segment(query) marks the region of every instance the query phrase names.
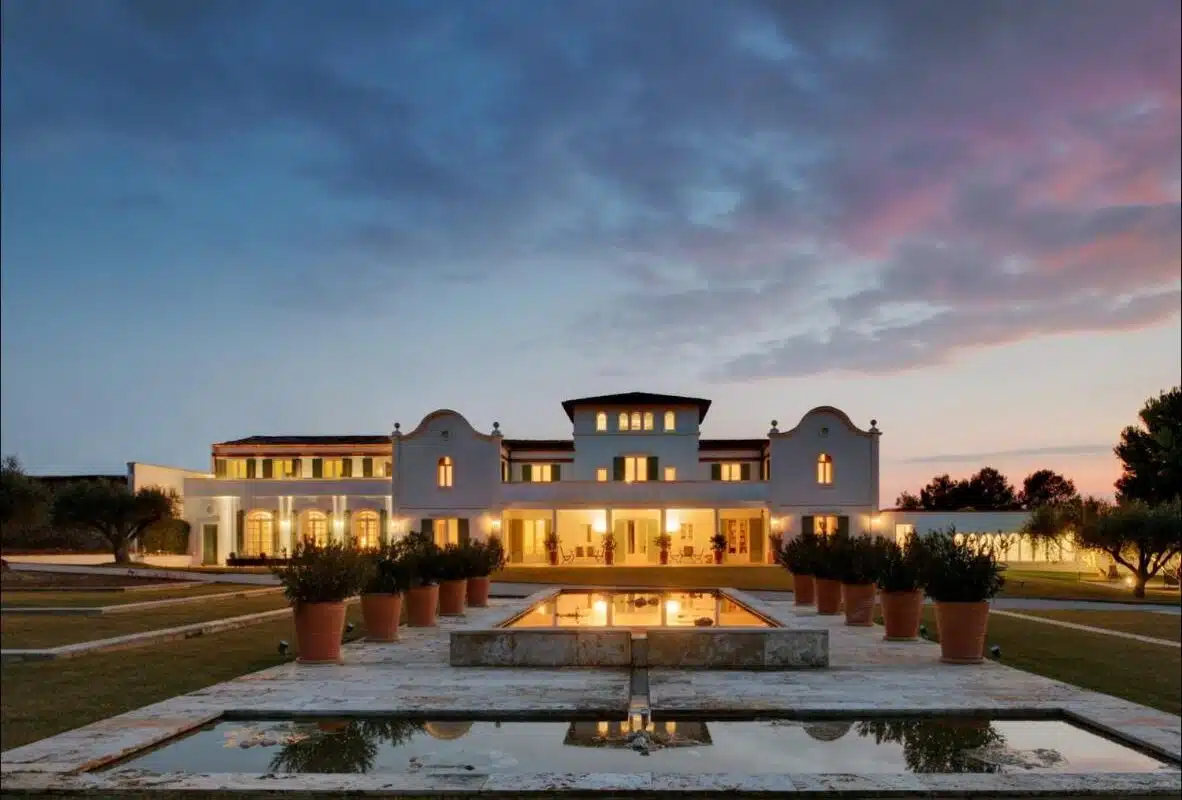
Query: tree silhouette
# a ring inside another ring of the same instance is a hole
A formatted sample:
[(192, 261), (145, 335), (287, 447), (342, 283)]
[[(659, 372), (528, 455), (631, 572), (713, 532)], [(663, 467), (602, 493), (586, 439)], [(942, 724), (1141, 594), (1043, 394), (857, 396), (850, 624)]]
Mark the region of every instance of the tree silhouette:
[(1023, 487), (1019, 496), (1019, 502), (1025, 509), (1031, 509), (1070, 502), (1079, 497), (1073, 481), (1050, 469), (1041, 469), (1030, 474), (1023, 480)]
[(1182, 388), (1177, 386), (1153, 398), (1148, 399), (1139, 413), (1141, 427), (1131, 426), (1125, 428), (1114, 451), (1122, 463), (1123, 473), (1115, 483), (1118, 501), (1137, 500), (1152, 504), (1168, 502), (1182, 496)]

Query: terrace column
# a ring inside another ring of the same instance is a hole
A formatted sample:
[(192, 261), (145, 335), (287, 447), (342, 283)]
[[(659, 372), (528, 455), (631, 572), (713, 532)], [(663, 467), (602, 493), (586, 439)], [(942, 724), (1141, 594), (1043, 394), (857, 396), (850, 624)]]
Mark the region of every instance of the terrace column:
[(280, 548), (286, 550), (290, 556), (294, 548), (293, 543), (294, 513), (293, 509), (294, 503), (294, 496), (279, 497), (280, 509)]

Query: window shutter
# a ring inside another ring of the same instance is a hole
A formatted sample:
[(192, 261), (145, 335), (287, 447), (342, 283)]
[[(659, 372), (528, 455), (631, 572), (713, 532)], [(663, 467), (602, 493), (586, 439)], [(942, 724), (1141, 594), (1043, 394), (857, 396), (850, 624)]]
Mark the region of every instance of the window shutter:
[(655, 481), (659, 480), (659, 458), (650, 455), (646, 460), (647, 462), (647, 479), (650, 481)]
[(373, 477), (373, 457), (364, 457), (362, 460), (362, 476), (368, 478)]
[(341, 459), (342, 466), (341, 471), (341, 477), (346, 478), (351, 478), (353, 471), (353, 457), (345, 457)]
[(812, 515), (806, 515), (801, 517), (801, 533), (810, 533), (815, 532), (815, 517)]
[(711, 473), (711, 480), (718, 481), (722, 480), (722, 463), (711, 463), (710, 469)]
[(749, 551), (751, 563), (763, 563), (765, 559), (764, 556), (764, 544), (763, 521), (761, 518), (754, 518), (749, 520)]
[(302, 463), (300, 458), (296, 458), (292, 460), (292, 469), (293, 477), (297, 478), (302, 477)]
[(613, 481), (623, 481), (625, 477), (625, 461), (623, 457), (613, 457)]
[(740, 465), (740, 479), (743, 481), (750, 481), (751, 477), (751, 465), (749, 462), (745, 462)]
[(241, 555), (244, 549), (246, 513), (243, 509), (237, 510), (236, 521), (235, 543), (236, 541), (235, 551), (236, 555)]
[(421, 533), (433, 538), (434, 534), (434, 520), (425, 518), (421, 520)]
[(246, 477), (249, 479), (255, 479), (257, 476), (256, 468), (257, 470), (256, 460), (253, 458), (246, 458)]
[(388, 530), (388, 514), (385, 508), (379, 510), (379, 527), (378, 534), (379, 542), (384, 545), (388, 543), (389, 539)]
[(274, 477), (274, 464), (273, 460), (269, 458), (262, 459), (262, 478), (266, 479), (270, 479)]
[(837, 532), (841, 535), (849, 535), (849, 516), (839, 516), (838, 519)]
[(312, 478), (323, 478), (323, 458), (312, 458)]
[(528, 464), (522, 465), (522, 480), (526, 482), (532, 481), (532, 465)]
[(457, 536), (459, 545), (464, 546), (468, 544), (469, 540), (469, 518), (465, 517), (459, 517), (457, 524)]
[(561, 480), (561, 465), (556, 463), (552, 465), (551, 470), (551, 481), (557, 482)]
[(226, 459), (222, 458), (214, 458), (215, 473), (215, 477), (220, 478), (225, 478), (227, 473), (227, 468)]

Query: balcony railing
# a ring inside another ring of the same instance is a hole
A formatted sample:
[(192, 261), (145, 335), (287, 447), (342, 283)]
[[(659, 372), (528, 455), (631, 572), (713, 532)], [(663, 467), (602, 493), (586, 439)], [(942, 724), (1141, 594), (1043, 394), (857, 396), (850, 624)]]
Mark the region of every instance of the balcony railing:
[(760, 481), (652, 481), (630, 482), (560, 481), (547, 483), (522, 482), (501, 484), (501, 498), (504, 505), (567, 507), (637, 506), (678, 506), (701, 507), (725, 505), (729, 503), (744, 504), (767, 503), (768, 483)]

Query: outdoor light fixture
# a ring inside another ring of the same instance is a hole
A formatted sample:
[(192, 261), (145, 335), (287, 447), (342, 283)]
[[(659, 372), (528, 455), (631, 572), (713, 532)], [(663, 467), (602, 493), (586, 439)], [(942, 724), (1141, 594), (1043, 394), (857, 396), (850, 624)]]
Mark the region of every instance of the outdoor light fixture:
[(1001, 650), (1000, 646), (996, 645), (992, 645), (990, 648), (990, 653), (993, 658), (997, 659), (1001, 659)]
[(922, 638), (927, 638), (927, 630), (926, 625), (922, 624), (919, 627), (919, 633)]
[(280, 655), (287, 655), (289, 648), (289, 643), (285, 640), (280, 640), (278, 644), (277, 650)]
[(354, 629), (354, 625), (351, 621), (347, 621), (345, 627), (346, 633), (351, 633)]

